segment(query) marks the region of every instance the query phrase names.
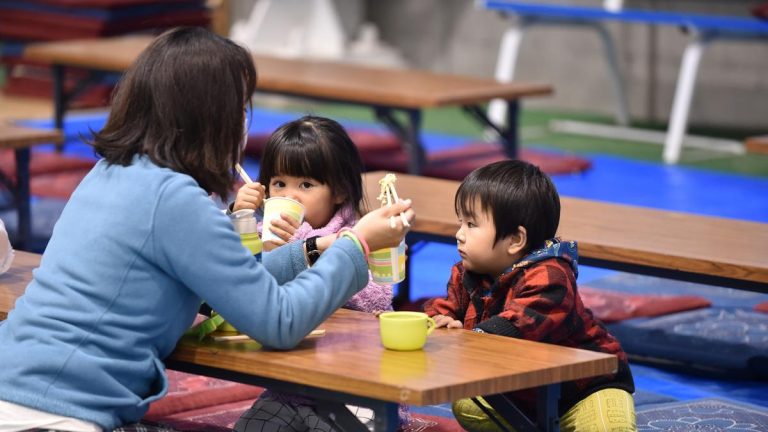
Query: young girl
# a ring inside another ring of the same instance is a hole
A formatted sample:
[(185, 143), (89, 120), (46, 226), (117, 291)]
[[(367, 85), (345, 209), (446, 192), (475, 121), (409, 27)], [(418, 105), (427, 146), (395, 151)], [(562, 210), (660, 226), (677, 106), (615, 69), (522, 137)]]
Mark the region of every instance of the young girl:
[[(320, 238), (344, 228), (353, 226), (363, 210), (362, 162), (356, 147), (342, 126), (334, 120), (315, 116), (307, 116), (284, 124), (273, 133), (267, 142), (260, 165), (259, 181), (244, 185), (238, 192), (232, 210), (259, 209), (265, 197), (287, 197), (302, 203), (306, 208), (303, 224), (285, 214), (283, 219), (272, 223), (272, 231), (282, 239), (271, 246), (265, 242), (265, 250), (298, 240), (304, 240), (311, 265), (315, 263), (314, 252), (324, 247)], [(348, 301), (343, 307), (366, 312), (392, 310), (392, 288), (388, 285), (380, 285), (370, 280), (367, 286)], [(312, 404), (308, 399), (277, 394), (267, 391), (241, 419), (238, 431), (252, 430), (260, 412), (275, 408), (269, 406), (284, 403), (292, 405), (293, 416), (302, 416), (302, 407)], [(401, 422), (408, 422), (406, 407), (400, 406)], [(311, 415), (311, 410), (305, 410)]]
[[(368, 282), (364, 243), (373, 249), (397, 246), (407, 231), (399, 222), (391, 229), (388, 218), (402, 212), (415, 217), (407, 202), (369, 212), (355, 226), (326, 248), (319, 263), (308, 270), (301, 242), (276, 249), (260, 263), (243, 247), (231, 223), (209, 196), (214, 193), (225, 199), (233, 184), (235, 164), (240, 160), (244, 114), (257, 80), (252, 57), (245, 49), (202, 28), (178, 28), (160, 35), (135, 61), (119, 82), (106, 126), (94, 136), (93, 145), (101, 159), (77, 187), (57, 223), (34, 278), (0, 327), (0, 431), (36, 430), (108, 431), (140, 420), (152, 402), (166, 394), (168, 385), (162, 360), (169, 355), (192, 322), (202, 299), (242, 332), (270, 347), (291, 349)], [(296, 278), (303, 271), (312, 277)]]

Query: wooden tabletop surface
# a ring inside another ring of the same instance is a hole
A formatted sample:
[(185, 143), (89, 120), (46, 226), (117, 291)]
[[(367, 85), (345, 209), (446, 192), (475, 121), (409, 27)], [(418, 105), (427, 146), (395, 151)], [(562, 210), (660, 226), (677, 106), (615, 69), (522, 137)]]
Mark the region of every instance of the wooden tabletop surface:
[[(608, 373), (616, 369), (616, 358), (611, 355), (456, 329), (437, 329), (430, 336), (423, 351), (397, 352), (384, 349), (380, 344), (378, 320), (371, 314), (341, 309), (318, 328), (326, 330), (325, 336), (304, 339), (296, 349), (285, 351), (260, 350), (255, 342), (198, 342), (193, 338), (182, 339), (171, 357), (174, 361), (221, 369), (322, 388), (393, 402), (406, 402), (419, 405), (443, 403), (469, 396), (497, 393)], [(13, 267), (0, 277), (0, 319), (4, 319), (32, 278), (32, 270), (39, 266), (41, 255), (16, 251)]]
[[(578, 241), (580, 257), (599, 259), (743, 280), (768, 284), (768, 224), (698, 215), (565, 197), (561, 197), (561, 216), (558, 234), (562, 239)], [(455, 181), (397, 174), (396, 190), (401, 198), (412, 198), (417, 217), (413, 230), (452, 238), (459, 227), (452, 204), (459, 182)], [(386, 172), (371, 172), (364, 175), (367, 198), (375, 200), (379, 193), (378, 181)]]
[(32, 271), (40, 265), (41, 255), (22, 251), (14, 251), (15, 254), (12, 266), (8, 271), (0, 276), (0, 320), (6, 319), (8, 311), (12, 309), (17, 298), (21, 296), (32, 279)]
[(533, 387), (615, 371), (617, 361), (612, 355), (457, 329), (437, 329), (429, 337), (423, 351), (400, 352), (384, 349), (380, 343), (378, 319), (371, 314), (341, 309), (318, 327), (327, 331), (324, 336), (305, 339), (297, 348), (289, 351), (259, 351), (254, 343), (218, 342), (197, 342), (193, 339), (183, 339), (171, 357), (175, 361), (192, 362), (197, 365), (217, 368), (388, 401), (422, 405), (445, 403), (461, 398)]
[(22, 148), (44, 143), (60, 143), (64, 140), (61, 132), (55, 129), (46, 130), (20, 126), (6, 121), (0, 120), (0, 148)]
[[(514, 99), (526, 96), (549, 95), (553, 91), (550, 85), (527, 83), (500, 83), (495, 80), (413, 70), (387, 69), (325, 61), (290, 59), (261, 55), (254, 55), (258, 73), (258, 91), (355, 103), (417, 109), (442, 106), (476, 104), (486, 102), (493, 98)], [(24, 53), (25, 59), (122, 73), (151, 41), (153, 36), (134, 35), (108, 38), (37, 43), (28, 45)]]

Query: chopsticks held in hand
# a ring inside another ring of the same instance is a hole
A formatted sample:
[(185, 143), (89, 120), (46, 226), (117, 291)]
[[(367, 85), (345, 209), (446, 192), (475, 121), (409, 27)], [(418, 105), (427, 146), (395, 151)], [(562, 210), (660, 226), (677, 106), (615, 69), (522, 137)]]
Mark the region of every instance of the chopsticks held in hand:
[(239, 163), (236, 163), (235, 167), (242, 180), (247, 184), (252, 183), (252, 179), (250, 178), (246, 172)]
[[(390, 206), (394, 203), (399, 201), (399, 199), (394, 184), (397, 179), (395, 175), (391, 173), (387, 173), (379, 182), (381, 189), (378, 199), (383, 205)], [(410, 226), (405, 215), (401, 212), (399, 215), (405, 228)], [(393, 229), (397, 226), (393, 215), (390, 219), (390, 225)]]

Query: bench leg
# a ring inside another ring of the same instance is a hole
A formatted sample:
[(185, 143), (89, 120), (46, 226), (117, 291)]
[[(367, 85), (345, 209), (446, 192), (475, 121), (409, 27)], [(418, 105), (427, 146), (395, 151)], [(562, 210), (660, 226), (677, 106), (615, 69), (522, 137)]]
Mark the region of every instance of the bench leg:
[(687, 123), (698, 69), (704, 49), (709, 39), (697, 34), (686, 48), (681, 63), (667, 134), (664, 146), (663, 159), (666, 164), (674, 164), (679, 161), (682, 149), (682, 144), (687, 127)]
[(374, 108), (374, 112), (377, 118), (402, 140), (404, 149), (408, 155), (408, 173), (416, 175), (420, 175), (426, 162), (426, 154), (422, 143), (420, 134), (421, 124), (421, 111), (417, 109), (403, 109), (407, 117), (407, 122), (405, 126), (395, 117), (393, 108), (379, 106)]
[(15, 160), (17, 169), (15, 195), (17, 210), (17, 236), (18, 236), (16, 248), (22, 250), (30, 250), (32, 233), (31, 228), (30, 189), (30, 175), (29, 171), (30, 155), (30, 149), (28, 148), (20, 148), (15, 150)]
[(610, 34), (603, 25), (596, 25), (595, 27), (602, 42), (606, 60), (609, 70), (617, 100), (617, 104), (615, 114), (616, 123), (623, 126), (629, 126), (629, 114), (628, 101), (624, 84), (619, 68), (615, 45)]
[[(520, 23), (509, 28), (504, 34), (501, 41), (495, 73), (495, 79), (500, 82), (510, 82), (514, 79), (515, 73), (515, 69), (520, 46), (528, 23), (520, 17)], [(490, 103), (488, 109), (488, 118), (495, 124), (500, 126), (505, 124), (506, 120), (507, 102), (501, 99), (493, 99)], [(486, 136), (496, 137), (496, 132), (488, 128)]]

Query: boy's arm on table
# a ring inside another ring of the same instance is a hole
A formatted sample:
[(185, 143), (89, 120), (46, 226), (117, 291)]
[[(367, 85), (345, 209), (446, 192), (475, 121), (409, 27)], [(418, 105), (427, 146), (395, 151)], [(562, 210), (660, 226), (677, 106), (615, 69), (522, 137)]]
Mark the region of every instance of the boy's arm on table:
[(424, 303), (424, 312), (435, 320), (436, 327), (461, 328), (463, 327), (462, 321), (467, 308), (462, 306), (461, 297), (463, 290), (461, 283), (462, 274), (457, 265), (453, 265), (451, 275), (447, 285), (447, 293), (445, 298), (434, 298), (429, 300)]

